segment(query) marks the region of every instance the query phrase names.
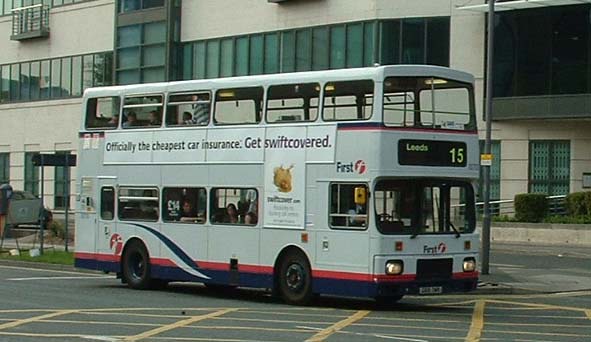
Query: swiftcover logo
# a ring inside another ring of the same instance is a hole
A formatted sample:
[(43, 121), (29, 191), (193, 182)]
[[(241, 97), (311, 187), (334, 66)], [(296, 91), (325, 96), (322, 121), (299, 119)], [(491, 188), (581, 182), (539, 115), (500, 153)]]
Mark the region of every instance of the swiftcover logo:
[(433, 246), (424, 245), (423, 252), (425, 254), (430, 254), (434, 255), (446, 253), (447, 247), (445, 243), (442, 242), (437, 245)]

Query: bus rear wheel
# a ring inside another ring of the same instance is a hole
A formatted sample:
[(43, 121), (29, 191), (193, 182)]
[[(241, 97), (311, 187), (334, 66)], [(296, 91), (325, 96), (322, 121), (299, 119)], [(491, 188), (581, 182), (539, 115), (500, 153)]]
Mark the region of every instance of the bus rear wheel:
[(138, 241), (131, 241), (127, 247), (122, 258), (123, 265), (123, 278), (130, 288), (143, 290), (151, 287), (152, 281), (150, 274), (151, 268), (150, 270), (149, 256), (144, 244)]
[(307, 258), (300, 252), (289, 252), (282, 260), (279, 270), (278, 280), (279, 282), (278, 287), (279, 293), (286, 303), (296, 305), (304, 305), (309, 303), (312, 297), (312, 273)]

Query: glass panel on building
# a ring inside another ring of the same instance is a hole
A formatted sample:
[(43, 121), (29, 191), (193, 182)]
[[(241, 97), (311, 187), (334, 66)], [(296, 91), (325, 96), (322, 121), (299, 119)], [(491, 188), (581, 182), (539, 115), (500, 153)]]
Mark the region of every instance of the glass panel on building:
[(530, 155), (529, 166), (530, 172), (529, 181), (530, 187), (529, 192), (534, 193), (544, 193), (548, 195), (563, 195), (568, 194), (570, 183), (570, 141), (530, 141)]

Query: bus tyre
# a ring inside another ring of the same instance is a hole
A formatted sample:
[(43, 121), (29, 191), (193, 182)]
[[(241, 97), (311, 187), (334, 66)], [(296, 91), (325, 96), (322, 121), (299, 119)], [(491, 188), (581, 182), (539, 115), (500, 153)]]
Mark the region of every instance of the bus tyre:
[(375, 300), (378, 307), (383, 308), (388, 308), (393, 306), (397, 304), (403, 297), (403, 295), (396, 295), (394, 296), (381, 296), (375, 297)]
[(126, 249), (123, 258), (123, 275), (124, 279), (130, 288), (143, 290), (151, 287), (150, 269), (149, 256), (144, 244), (136, 240), (137, 241), (132, 241)]
[(289, 252), (282, 260), (279, 270), (279, 277), (278, 275), (279, 284), (278, 289), (281, 296), (286, 303), (297, 305), (304, 305), (309, 303), (312, 297), (312, 275), (310, 267), (306, 257), (300, 252)]

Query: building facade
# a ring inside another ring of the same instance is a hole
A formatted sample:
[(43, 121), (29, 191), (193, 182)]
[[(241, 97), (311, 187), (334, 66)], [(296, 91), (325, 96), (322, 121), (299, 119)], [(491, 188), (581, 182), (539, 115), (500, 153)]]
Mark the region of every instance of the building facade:
[[(75, 167), (69, 174), (61, 167), (45, 167), (42, 171), (31, 162), (36, 153), (76, 153), (81, 114), (81, 96), (85, 88), (109, 85), (372, 66), (376, 64), (432, 64), (452, 67), (472, 73), (476, 78), (477, 107), (482, 128), (484, 96), (486, 29), (486, 5), (483, 0), (398, 0), (99, 0), (0, 0), (0, 172), (0, 183), (10, 182), (14, 188), (30, 190), (38, 195), (43, 188), (45, 204), (51, 208), (64, 208), (67, 202), (66, 183), (74, 190)], [(527, 1), (498, 1), (499, 12), (495, 21), (496, 35), (494, 82), (492, 199), (512, 199), (516, 193), (543, 192), (553, 195), (582, 190), (583, 175), (591, 170), (591, 0), (575, 5), (562, 5), (564, 1), (546, 0), (524, 5)]]

